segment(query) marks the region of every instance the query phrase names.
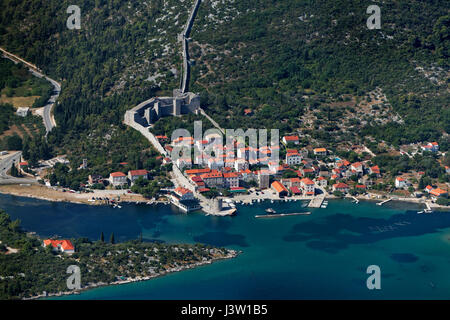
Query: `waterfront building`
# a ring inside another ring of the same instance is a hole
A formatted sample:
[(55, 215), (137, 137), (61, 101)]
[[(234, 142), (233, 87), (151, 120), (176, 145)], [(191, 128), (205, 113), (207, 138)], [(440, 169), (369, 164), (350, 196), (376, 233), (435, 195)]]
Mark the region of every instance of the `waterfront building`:
[(133, 182), (142, 177), (144, 180), (148, 180), (148, 171), (146, 170), (130, 170), (128, 173), (128, 178), (131, 182), (131, 184), (133, 184), (135, 183)]
[(116, 186), (127, 184), (127, 176), (122, 172), (113, 172), (112, 174), (111, 172), (109, 179), (108, 179), (111, 185)]
[(302, 180), (301, 178), (301, 186), (305, 191), (306, 195), (314, 195), (315, 193), (315, 188), (314, 183), (311, 179), (307, 178), (303, 178)]
[(277, 194), (280, 197), (284, 197), (288, 195), (288, 190), (279, 181), (274, 181), (271, 185), (272, 190), (274, 190)]

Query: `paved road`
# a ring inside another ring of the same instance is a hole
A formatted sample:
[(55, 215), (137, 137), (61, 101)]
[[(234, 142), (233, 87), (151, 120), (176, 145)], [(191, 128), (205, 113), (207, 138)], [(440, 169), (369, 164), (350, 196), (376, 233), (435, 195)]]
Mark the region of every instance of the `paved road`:
[(11, 184), (36, 183), (36, 180), (33, 179), (21, 178), (12, 177), (6, 174), (9, 171), (13, 164), (18, 164), (16, 163), (20, 162), (22, 152), (16, 152), (12, 154), (7, 156), (1, 160), (0, 161), (0, 184)]
[(52, 95), (45, 106), (44, 105), (43, 119), (46, 130), (47, 133), (51, 131), (56, 125), (55, 121), (51, 113), (51, 111), (60, 93), (61, 89), (61, 87), (59, 83), (52, 79), (35, 70), (30, 69), (30, 72), (35, 76), (40, 78), (44, 78), (52, 84), (54, 88), (53, 94)]
[(53, 94), (45, 106), (44, 105), (43, 119), (46, 130), (47, 133), (51, 131), (56, 125), (54, 118), (51, 113), (52, 108), (61, 91), (61, 87), (59, 83), (41, 73), (41, 70), (36, 66), (11, 53), (0, 47), (0, 51), (4, 57), (11, 60), (16, 63), (20, 62), (24, 64), (28, 67), (30, 72), (35, 76), (40, 78), (44, 78), (52, 84), (54, 88)]

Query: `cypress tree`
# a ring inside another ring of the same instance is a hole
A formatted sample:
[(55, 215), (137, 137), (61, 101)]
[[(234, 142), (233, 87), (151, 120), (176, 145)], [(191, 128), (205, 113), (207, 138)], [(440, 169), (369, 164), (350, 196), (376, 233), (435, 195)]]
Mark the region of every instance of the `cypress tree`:
[(102, 231), (101, 233), (100, 240), (103, 244), (104, 240), (104, 235)]
[(110, 243), (113, 244), (115, 243), (114, 234), (115, 233), (112, 233), (110, 239)]

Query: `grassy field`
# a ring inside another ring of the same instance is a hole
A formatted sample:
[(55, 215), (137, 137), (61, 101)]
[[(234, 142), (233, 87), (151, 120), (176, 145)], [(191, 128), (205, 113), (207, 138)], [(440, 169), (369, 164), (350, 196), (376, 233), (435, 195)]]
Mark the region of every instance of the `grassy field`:
[(8, 97), (4, 94), (3, 93), (0, 97), (0, 104), (3, 103), (7, 103), (12, 104), (15, 108), (26, 107), (32, 107), (32, 106), (36, 99), (37, 99), (41, 96), (30, 96), (24, 97), (22, 96)]

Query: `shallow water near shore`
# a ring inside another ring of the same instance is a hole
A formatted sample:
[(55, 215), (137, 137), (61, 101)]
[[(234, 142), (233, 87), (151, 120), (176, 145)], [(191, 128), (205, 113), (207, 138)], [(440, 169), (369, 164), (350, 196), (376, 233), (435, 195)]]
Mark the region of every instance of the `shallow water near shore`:
[[(304, 202), (264, 202), (252, 205), (238, 206), (238, 215), (233, 217), (215, 217), (197, 213), (184, 214), (171, 206), (123, 205), (121, 209), (65, 203), (56, 203), (7, 195), (0, 195), (0, 208), (5, 210), (14, 218), (21, 219), (23, 227), (44, 237), (56, 235), (63, 237), (87, 237), (96, 241), (102, 231), (107, 239), (112, 231), (117, 241), (137, 239), (141, 232), (146, 240), (153, 240), (171, 243), (191, 243), (200, 242), (244, 251), (237, 258), (219, 261), (209, 265), (171, 274), (147, 281), (98, 288), (85, 291), (78, 295), (63, 296), (57, 299), (446, 299), (450, 298), (450, 212), (437, 212), (430, 214), (416, 214), (423, 208), (416, 204), (393, 202), (377, 207), (374, 202), (361, 201), (358, 205), (346, 200), (331, 200), (327, 209), (312, 209), (303, 207)], [(366, 284), (368, 276), (366, 270), (369, 265), (378, 265), (381, 270), (381, 290), (368, 290)], [(271, 207), (280, 213), (311, 211), (312, 215), (300, 215), (274, 218), (256, 219), (255, 215), (265, 214), (264, 209)]]

